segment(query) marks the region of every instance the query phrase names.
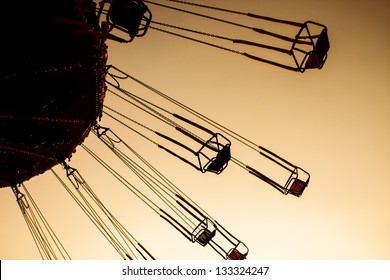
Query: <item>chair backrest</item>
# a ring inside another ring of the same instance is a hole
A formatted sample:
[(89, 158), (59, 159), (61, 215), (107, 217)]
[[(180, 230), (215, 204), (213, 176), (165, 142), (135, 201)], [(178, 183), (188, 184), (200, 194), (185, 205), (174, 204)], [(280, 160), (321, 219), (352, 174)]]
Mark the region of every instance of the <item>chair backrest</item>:
[(206, 170), (210, 172), (216, 173), (218, 174), (223, 171), (226, 167), (231, 158), (230, 145), (226, 145), (228, 146), (224, 146), (221, 151), (219, 151), (216, 157), (210, 161), (210, 163), (206, 166)]
[(231, 154), (230, 149), (231, 143), (229, 139), (218, 133), (214, 133), (208, 141), (204, 143), (197, 153), (196, 152), (198, 159), (200, 168), (203, 173), (207, 171), (219, 174), (225, 169), (228, 163), (231, 158)]
[(240, 252), (235, 248), (234, 248), (228, 253), (227, 258), (227, 259), (232, 260), (244, 260), (246, 258), (246, 254), (243, 254)]
[(215, 235), (216, 234), (216, 230), (210, 231), (209, 229), (205, 228), (196, 236), (196, 241), (203, 246), (206, 246), (209, 242)]
[(326, 29), (323, 29), (317, 41), (313, 51), (310, 53), (306, 61), (305, 65), (305, 69), (317, 68), (321, 69), (325, 62), (327, 57), (327, 53), (330, 47), (329, 39), (327, 33)]
[(298, 197), (300, 197), (305, 189), (308, 183), (296, 178), (292, 184), (289, 190), (289, 194), (290, 193)]

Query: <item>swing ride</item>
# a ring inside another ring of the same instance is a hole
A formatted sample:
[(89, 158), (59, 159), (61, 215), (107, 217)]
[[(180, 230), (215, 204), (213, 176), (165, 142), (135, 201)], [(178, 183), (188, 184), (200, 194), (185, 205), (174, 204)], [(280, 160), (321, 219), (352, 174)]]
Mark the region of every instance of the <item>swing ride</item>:
[[(0, 46), (6, 54), (0, 64), (0, 83), (3, 93), (3, 100), (0, 105), (0, 188), (11, 187), (20, 209), (43, 259), (71, 258), (46, 221), (24, 183), (38, 175), (50, 171), (107, 240), (123, 259), (156, 259), (153, 255), (138, 241), (106, 207), (76, 168), (70, 166), (67, 161), (76, 153), (76, 149), (82, 149), (117, 181), (190, 242), (210, 247), (224, 259), (241, 260), (247, 257), (248, 247), (226, 229), (167, 178), (110, 128), (99, 125), (102, 118), (110, 118), (120, 126), (153, 144), (158, 148), (198, 171), (219, 174), (226, 171), (229, 163), (235, 164), (285, 195), (289, 194), (299, 197), (308, 185), (310, 176), (306, 171), (267, 149), (251, 141), (174, 99), (113, 65), (107, 65), (107, 39), (127, 43), (145, 35), (149, 29), (161, 32), (239, 54), (251, 59), (292, 71), (303, 72), (307, 69), (321, 69), (326, 61), (329, 44), (326, 26), (310, 21), (299, 23), (276, 19), (178, 0), (153, 1), (129, 0), (103, 0), (99, 2), (76, 0), (47, 0), (37, 2), (23, 1), (23, 5), (7, 2), (6, 7), (10, 19), (16, 19), (25, 27), (23, 38), (12, 29), (4, 31), (9, 44)], [(243, 28), (289, 43), (289, 49), (241, 39), (235, 39), (153, 20), (151, 9), (146, 4)], [(293, 38), (255, 27), (251, 27), (207, 14), (213, 10), (294, 27), (299, 30)], [(148, 196), (134, 183), (128, 180), (95, 151), (82, 142), (93, 135), (102, 142), (114, 156), (150, 190), (154, 197)], [(202, 37), (206, 36), (236, 44), (271, 50), (292, 57), (292, 64), (286, 64), (191, 37), (187, 33)], [(231, 149), (233, 142), (250, 149), (268, 165), (286, 171), (286, 177), (274, 178), (260, 169), (237, 158)], [(149, 91), (148, 97), (143, 97), (122, 87), (125, 80), (134, 82)], [(140, 112), (160, 123), (156, 127), (134, 118), (131, 113), (136, 111)], [(124, 111), (104, 104), (106, 94), (117, 99), (121, 105), (130, 106)], [(153, 102), (158, 97), (163, 99), (185, 114), (173, 112)], [(52, 167), (62, 166), (69, 186)], [(198, 13), (182, 7), (193, 7), (204, 9), (206, 13)]]

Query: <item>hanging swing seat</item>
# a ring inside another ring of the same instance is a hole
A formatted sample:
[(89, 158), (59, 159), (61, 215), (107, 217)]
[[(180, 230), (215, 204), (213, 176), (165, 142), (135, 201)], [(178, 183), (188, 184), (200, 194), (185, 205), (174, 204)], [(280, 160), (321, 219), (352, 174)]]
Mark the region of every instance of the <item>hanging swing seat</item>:
[(126, 33), (131, 37), (127, 42), (131, 42), (135, 37), (140, 37), (145, 35), (149, 26), (152, 16), (151, 12), (145, 4), (140, 0), (112, 0), (110, 7), (107, 13), (107, 21), (109, 25), (109, 32), (114, 28)]
[(235, 248), (234, 248), (232, 249), (231, 249), (227, 256), (227, 259), (232, 260), (244, 260), (246, 258), (246, 254), (243, 254), (240, 252)]
[[(300, 72), (304, 72), (307, 69), (315, 69), (313, 68), (321, 69), (323, 66), (327, 58), (327, 54), (330, 48), (330, 45), (326, 26), (310, 21), (306, 21), (302, 26), (295, 38), (294, 42), (291, 49), (291, 54), (292, 54), (298, 69)], [(300, 59), (297, 54), (299, 53), (303, 53), (303, 57)], [(317, 31), (318, 28), (321, 31)]]
[[(247, 170), (252, 174), (274, 187), (282, 193), (286, 195), (291, 194), (295, 196), (300, 197), (305, 189), (308, 185), (309, 183), (310, 175), (306, 172), (299, 168), (295, 168), (292, 172), (289, 178), (285, 184), (284, 186), (271, 179), (260, 172), (254, 169), (249, 166), (246, 166)], [(306, 174), (307, 177), (306, 181), (299, 178), (298, 171), (299, 170)]]
[(328, 37), (326, 30), (323, 30), (320, 35), (317, 41), (313, 51), (310, 53), (306, 61), (305, 66), (306, 69), (315, 68), (321, 69), (323, 66), (325, 62), (327, 57), (327, 53), (330, 47), (330, 45)]
[(215, 230), (213, 231), (207, 230), (209, 229), (203, 229), (196, 237), (196, 241), (202, 245), (202, 246), (206, 246), (211, 239), (215, 236), (216, 232)]
[[(226, 138), (219, 133), (215, 133), (207, 142), (203, 144), (203, 145), (197, 153), (198, 158), (200, 167), (202, 172), (210, 172), (214, 173), (219, 174), (227, 167), (228, 163), (231, 158), (231, 142)], [(211, 151), (216, 156), (211, 156), (210, 153)]]
[(295, 196), (300, 197), (307, 186), (308, 186), (310, 178), (310, 175), (302, 169), (298, 167), (295, 167), (295, 168), (291, 174), (291, 175), (285, 186), (285, 190), (286, 194), (291, 194)]
[(227, 146), (224, 146), (218, 153), (216, 157), (209, 161), (209, 164), (205, 167), (207, 171), (219, 174), (221, 172), (225, 169), (231, 157), (230, 146), (231, 145)]
[(308, 184), (308, 182), (303, 181), (299, 179), (295, 179), (292, 184), (289, 190), (289, 193), (298, 197), (300, 197), (307, 186)]
[(197, 242), (203, 246), (206, 246), (210, 241), (216, 234), (216, 229), (210, 230), (208, 226), (209, 225), (208, 220), (206, 217), (204, 220), (200, 222), (198, 226), (193, 230), (192, 235), (192, 242)]
[(203, 173), (208, 172), (219, 174), (226, 168), (231, 157), (230, 148), (232, 142), (219, 133), (215, 133), (210, 130), (182, 117), (178, 116), (178, 117), (186, 122), (191, 124), (203, 130), (212, 135), (207, 141), (201, 139), (190, 132), (178, 126), (176, 129), (183, 134), (202, 145), (198, 151), (197, 151), (178, 141), (170, 137), (156, 131), (154, 132), (161, 137), (185, 149), (197, 157), (198, 163), (196, 164), (173, 151), (160, 145), (157, 145), (161, 148), (185, 162)]
[(248, 250), (249, 251), (245, 244), (241, 242), (239, 242), (236, 246), (229, 251), (226, 257), (227, 260), (244, 260), (248, 254)]
[(310, 174), (301, 168), (291, 163), (283, 158), (279, 156), (267, 149), (263, 147), (259, 146), (260, 151), (259, 152), (262, 156), (274, 163), (278, 166), (290, 172), (290, 174), (286, 180), (280, 178), (276, 180), (247, 165), (245, 167), (249, 173), (255, 176), (264, 181), (276, 189), (284, 195), (291, 194), (295, 196), (300, 197), (307, 186), (308, 186), (310, 178)]

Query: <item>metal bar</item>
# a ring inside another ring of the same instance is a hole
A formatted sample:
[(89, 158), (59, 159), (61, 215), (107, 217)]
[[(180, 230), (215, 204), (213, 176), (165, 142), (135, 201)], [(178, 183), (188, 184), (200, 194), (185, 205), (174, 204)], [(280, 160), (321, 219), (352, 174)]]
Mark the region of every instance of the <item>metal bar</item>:
[(245, 14), (250, 17), (251, 17), (264, 20), (275, 22), (279, 23), (286, 24), (294, 26), (300, 27), (304, 24), (301, 23), (290, 21), (278, 19), (273, 18), (259, 15), (254, 14), (250, 13)]
[(273, 180), (256, 170), (249, 166), (246, 166), (246, 167), (249, 172), (250, 173), (255, 176), (269, 184), (278, 190), (283, 194), (285, 194), (284, 190), (283, 192), (283, 187), (279, 184)]
[(154, 261), (155, 259), (143, 245), (139, 243), (136, 243), (152, 258)]
[(207, 218), (204, 214), (199, 211), (201, 210), (199, 210), (193, 205), (184, 198), (178, 194), (174, 195), (184, 202), (189, 206), (201, 216), (205, 219), (206, 218)]
[[(162, 212), (172, 220), (172, 221), (171, 222), (168, 218), (162, 215), (160, 215), (160, 217), (167, 221), (170, 224), (174, 227), (185, 236), (188, 240), (192, 242), (192, 239), (188, 236), (192, 236), (191, 232), (189, 232), (186, 228), (170, 215), (163, 210), (161, 209), (159, 210)], [(173, 220), (177, 225), (176, 225), (172, 222)], [(187, 233), (188, 235), (184, 234)]]
[(185, 210), (193, 217), (201, 223), (204, 221), (198, 217), (193, 213), (179, 201), (176, 200), (177, 203)]
[[(214, 250), (215, 251), (219, 254), (225, 259), (226, 259), (227, 252), (219, 245), (215, 242), (212, 240), (210, 240), (209, 244)], [(225, 255), (224, 255), (211, 244), (212, 243), (218, 247), (219, 249), (225, 253)]]
[(243, 53), (241, 54), (249, 58), (262, 62), (266, 63), (279, 67), (289, 70), (297, 72), (299, 71), (299, 69), (294, 67), (289, 66), (275, 62), (258, 57), (247, 53)]
[(295, 171), (292, 169), (290, 169), (286, 166), (274, 159), (270, 156), (269, 156), (262, 152), (258, 152), (262, 155), (270, 160), (274, 162), (280, 166), (291, 172)]
[(192, 163), (188, 160), (181, 156), (180, 156), (172, 151), (164, 147), (165, 146), (158, 145), (158, 147), (164, 150), (170, 154), (180, 159), (184, 162), (188, 164), (196, 169), (200, 171), (201, 169), (199, 167)]
[[(191, 149), (187, 146), (176, 140), (163, 134), (159, 132), (155, 131), (156, 134), (165, 139), (185, 149), (189, 151), (194, 154), (196, 154), (196, 152)], [(185, 132), (180, 131), (183, 133)], [(203, 142), (202, 144), (204, 144)]]
[(256, 28), (252, 28), (252, 30), (258, 33), (268, 35), (282, 40), (294, 43), (296, 40), (295, 38), (291, 38), (286, 36), (280, 35), (276, 33), (270, 32), (263, 29)]
[(203, 126), (196, 123), (188, 119), (176, 114), (177, 113), (173, 113), (173, 116), (181, 120), (198, 128), (212, 135), (214, 134), (214, 132), (208, 129)]
[(295, 168), (296, 168), (298, 167), (294, 165), (288, 161), (272, 152), (269, 150), (261, 146), (258, 146), (260, 149), (265, 151), (275, 157), (279, 159), (289, 165)]
[(290, 50), (285, 49), (277, 47), (267, 45), (253, 42), (239, 39), (235, 39), (234, 38), (233, 43), (237, 43), (249, 45), (273, 50), (287, 54), (290, 54)]
[(226, 238), (231, 244), (236, 245), (235, 242), (234, 242), (224, 233), (223, 232), (223, 231), (229, 234), (232, 237), (238, 241), (240, 241), (236, 238), (228, 231), (221, 225), (216, 221), (214, 222), (218, 225), (217, 230), (219, 226), (221, 228), (224, 230), (222, 231), (218, 230), (218, 232)]

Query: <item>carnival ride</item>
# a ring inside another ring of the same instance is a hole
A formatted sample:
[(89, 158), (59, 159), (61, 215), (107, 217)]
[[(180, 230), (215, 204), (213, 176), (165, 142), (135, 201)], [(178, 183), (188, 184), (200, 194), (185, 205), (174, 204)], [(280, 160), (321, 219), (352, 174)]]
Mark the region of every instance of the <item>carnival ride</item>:
[[(219, 174), (225, 170), (230, 162), (234, 164), (270, 185), (283, 194), (290, 194), (299, 197), (308, 185), (310, 177), (309, 173), (278, 155), (244, 137), (113, 65), (107, 65), (107, 39), (130, 44), (136, 37), (142, 37), (151, 29), (242, 55), (248, 58), (285, 69), (302, 73), (308, 69), (321, 69), (326, 61), (329, 48), (327, 29), (324, 25), (310, 21), (299, 23), (178, 0), (152, 1), (130, 0), (103, 0), (99, 2), (76, 0), (47, 0), (37, 2), (23, 1), (23, 5), (7, 2), (5, 8), (8, 12), (6, 22), (15, 18), (24, 29), (23, 37), (11, 27), (5, 33), (8, 43), (1, 46), (3, 52), (7, 54), (0, 63), (0, 82), (3, 97), (0, 106), (0, 188), (10, 187), (14, 193), (20, 209), (43, 259), (71, 258), (51, 228), (24, 183), (37, 175), (50, 171), (123, 259), (155, 259), (153, 255), (131, 234), (103, 203), (77, 169), (70, 166), (68, 161), (79, 148), (83, 149), (112, 176), (160, 217), (191, 242), (210, 247), (225, 259), (241, 260), (247, 257), (248, 247), (226, 229), (135, 150), (112, 129), (99, 124), (102, 118), (109, 118), (128, 131), (144, 139), (198, 171)], [(147, 4), (181, 13), (202, 17), (225, 24), (247, 29), (289, 44), (289, 48), (227, 37), (152, 19), (152, 11)], [(152, 192), (153, 196), (147, 195), (106, 162), (98, 153), (83, 143), (89, 134), (93, 134)], [(212, 11), (243, 16), (298, 28), (294, 38), (256, 27), (252, 27), (210, 15)], [(274, 178), (240, 159), (231, 151), (232, 141), (253, 151), (255, 159), (259, 157), (271, 166), (285, 171), (285, 176)], [(209, 37), (239, 45), (268, 49), (288, 56), (292, 63), (286, 64), (206, 41), (202, 37)], [(146, 98), (121, 87), (128, 79), (147, 89), (150, 94)], [(105, 95), (110, 95), (129, 108), (124, 111), (104, 104)], [(159, 123), (155, 127), (131, 116), (132, 111), (138, 111), (154, 119)], [(187, 116), (171, 111), (155, 103), (156, 97), (162, 98)], [(61, 165), (72, 188), (52, 168)], [(194, 12), (183, 7), (194, 7), (204, 9), (205, 13)], [(170, 129), (173, 133), (160, 131), (163, 126)]]

